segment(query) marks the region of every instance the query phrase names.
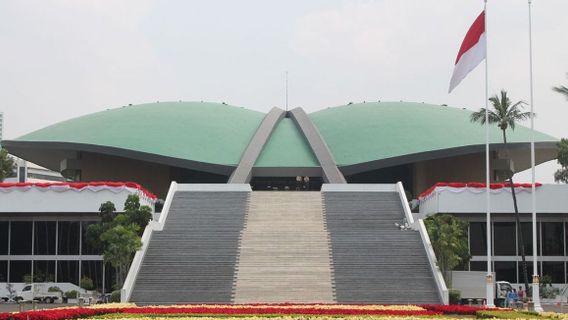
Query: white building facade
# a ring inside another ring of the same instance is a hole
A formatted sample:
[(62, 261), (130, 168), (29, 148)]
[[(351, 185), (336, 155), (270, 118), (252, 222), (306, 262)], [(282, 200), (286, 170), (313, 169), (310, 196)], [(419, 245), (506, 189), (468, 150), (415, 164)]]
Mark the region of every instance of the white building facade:
[(123, 211), (123, 205), (129, 194), (139, 194), (141, 205), (153, 206), (155, 197), (139, 185), (132, 183), (48, 183), (0, 184), (0, 286), (4, 283), (20, 284), (31, 277), (34, 282), (67, 282), (79, 285), (81, 277), (91, 278), (98, 292), (107, 292), (112, 290), (112, 268), (104, 264), (102, 255), (87, 243), (85, 237), (88, 226), (99, 222), (97, 213), (101, 204), (107, 201), (113, 202), (118, 212)]

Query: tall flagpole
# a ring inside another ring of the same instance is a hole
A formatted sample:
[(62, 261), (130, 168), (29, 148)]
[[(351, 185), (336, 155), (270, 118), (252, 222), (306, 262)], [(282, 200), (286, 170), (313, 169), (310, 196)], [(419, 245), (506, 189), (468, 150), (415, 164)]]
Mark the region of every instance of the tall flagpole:
[(532, 0), (528, 0), (529, 26), (529, 55), (530, 77), (530, 89), (531, 137), (530, 148), (531, 146), (531, 165), (532, 179), (531, 183), (532, 209), (532, 232), (533, 254), (533, 267), (532, 296), (535, 311), (542, 312), (543, 310), (540, 302), (539, 291), (539, 282), (537, 254), (537, 234), (536, 211), (536, 196), (535, 173), (535, 149), (534, 126), (534, 102), (533, 79), (533, 69), (532, 46), (532, 19), (531, 8)]
[[(492, 270), (491, 251), (491, 224), (490, 201), (490, 172), (489, 141), (489, 124), (488, 101), (489, 97), (488, 72), (488, 61), (487, 46), (488, 40), (486, 41), (485, 68), (485, 118), (486, 140), (486, 219), (486, 233), (487, 255), (487, 265), (486, 288), (486, 303), (487, 307), (495, 307), (494, 302), (494, 290)], [(486, 39), (488, 39), (487, 18), (487, 0), (484, 0), (484, 8), (485, 20), (484, 18)]]

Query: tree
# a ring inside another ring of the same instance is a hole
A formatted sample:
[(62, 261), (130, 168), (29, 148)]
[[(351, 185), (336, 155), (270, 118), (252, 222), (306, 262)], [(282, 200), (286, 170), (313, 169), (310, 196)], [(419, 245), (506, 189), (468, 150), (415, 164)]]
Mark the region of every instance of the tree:
[(13, 174), (14, 170), (14, 160), (8, 156), (8, 152), (5, 148), (1, 148), (0, 151), (0, 182), (4, 181), (5, 178), (9, 177)]
[(566, 99), (568, 99), (568, 87), (560, 85), (561, 86), (553, 87), (553, 91), (557, 92), (565, 96)]
[[(509, 151), (507, 141), (506, 130), (509, 128), (514, 131), (516, 122), (526, 120), (531, 118), (531, 112), (523, 112), (522, 109), (527, 104), (523, 101), (519, 101), (513, 104), (507, 94), (506, 90), (501, 90), (500, 96), (496, 94), (489, 99), (492, 105), (493, 110), (488, 110), (488, 116), (489, 124), (496, 123), (501, 130), (503, 135), (503, 141), (505, 145), (505, 149), (506, 157), (509, 158)], [(519, 243), (521, 251), (525, 288), (525, 291), (528, 292), (528, 278), (525, 253), (521, 226), (513, 180), (514, 172), (509, 172), (509, 181), (512, 195), (517, 226), (517, 232), (519, 236)], [(486, 123), (485, 113), (486, 109), (482, 108), (477, 112), (472, 113), (470, 117), (470, 122), (477, 122), (483, 125)]]
[(140, 249), (142, 243), (138, 234), (140, 227), (134, 224), (128, 225), (117, 225), (107, 230), (101, 235), (101, 239), (105, 244), (105, 248), (103, 254), (104, 263), (109, 263), (116, 269), (116, 284), (120, 287), (124, 283), (133, 254)]
[(467, 224), (454, 216), (449, 214), (436, 214), (424, 220), (428, 233), (431, 242), (437, 258), (440, 269), (447, 283), (451, 285), (450, 271), (456, 267), (469, 262), (470, 256), (468, 247), (467, 228)]
[(563, 138), (558, 144), (558, 155), (557, 162), (563, 167), (557, 170), (554, 175), (554, 178), (556, 182), (568, 183), (568, 139)]
[(129, 195), (125, 202), (124, 209), (124, 213), (117, 213), (114, 204), (108, 201), (100, 205), (99, 211), (100, 223), (89, 225), (86, 236), (87, 242), (95, 249), (102, 253), (105, 263), (110, 263), (116, 270), (116, 286), (121, 287), (126, 277), (130, 263), (135, 252), (140, 249), (141, 245), (140, 237), (142, 233), (152, 216), (152, 211), (150, 207), (146, 206), (141, 206), (137, 195)]

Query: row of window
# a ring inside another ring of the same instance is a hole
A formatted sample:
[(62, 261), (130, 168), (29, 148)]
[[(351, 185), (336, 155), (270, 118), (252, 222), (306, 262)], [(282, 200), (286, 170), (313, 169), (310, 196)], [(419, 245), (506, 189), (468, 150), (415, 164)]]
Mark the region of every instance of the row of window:
[[(523, 248), (525, 255), (532, 255), (533, 250), (532, 235), (532, 222), (521, 222), (519, 231), (515, 222), (493, 222), (492, 227), (492, 255), (501, 256), (520, 256)], [(558, 222), (537, 222), (537, 254), (545, 256), (568, 256), (567, 248), (568, 236), (566, 230), (568, 223)], [(469, 227), (469, 238), (470, 254), (474, 256), (479, 255), (487, 255), (487, 234), (485, 222), (470, 222)], [(522, 240), (523, 246), (520, 245)]]
[(81, 255), (97, 255), (100, 253), (86, 241), (86, 234), (87, 228), (90, 224), (97, 223), (94, 221), (7, 221), (0, 221), (0, 255)]
[(0, 261), (0, 282), (24, 282), (33, 279), (34, 282), (68, 282), (79, 285), (81, 278), (86, 277), (90, 278), (98, 291), (102, 292), (104, 287), (106, 292), (111, 289), (112, 281), (112, 268), (107, 265), (104, 269), (103, 266), (103, 261), (80, 261), (76, 260), (70, 261), (13, 261)]
[[(513, 283), (524, 283), (523, 269), (523, 265), (521, 261), (492, 261), (492, 269), (495, 273), (496, 279), (498, 281), (507, 281)], [(540, 276), (549, 276), (553, 283), (567, 283), (568, 277), (568, 269), (566, 265), (568, 262), (556, 261), (540, 261), (536, 263)], [(487, 271), (487, 261), (470, 261), (469, 266), (471, 271)], [(533, 267), (533, 261), (526, 261), (528, 283), (532, 283)]]

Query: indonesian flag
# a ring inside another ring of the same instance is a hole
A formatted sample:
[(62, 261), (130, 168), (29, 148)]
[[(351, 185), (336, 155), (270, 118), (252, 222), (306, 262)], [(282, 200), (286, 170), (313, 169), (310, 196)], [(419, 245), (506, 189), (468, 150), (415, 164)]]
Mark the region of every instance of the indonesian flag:
[(486, 58), (486, 44), (485, 21), (485, 11), (483, 11), (477, 18), (471, 26), (466, 35), (462, 43), (456, 59), (454, 71), (450, 82), (449, 93), (480, 63)]

